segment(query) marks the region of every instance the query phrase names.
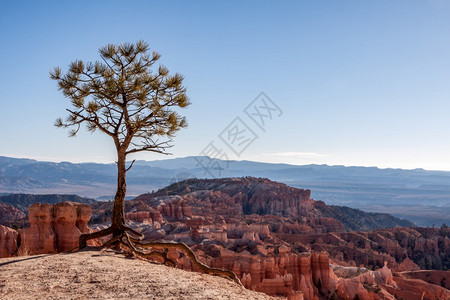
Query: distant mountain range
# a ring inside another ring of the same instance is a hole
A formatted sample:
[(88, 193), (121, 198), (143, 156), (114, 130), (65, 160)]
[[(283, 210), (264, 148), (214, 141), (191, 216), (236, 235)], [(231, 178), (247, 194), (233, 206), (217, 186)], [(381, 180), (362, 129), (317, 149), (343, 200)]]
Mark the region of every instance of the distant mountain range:
[[(302, 165), (276, 164), (245, 161), (232, 161), (212, 160), (207, 157), (198, 156), (151, 161), (136, 161), (133, 167), (127, 175), (129, 198), (164, 187), (171, 183), (189, 178), (238, 177), (248, 176), (263, 177), (303, 189), (310, 189), (312, 198), (323, 201), (329, 205), (342, 205), (370, 212), (389, 213), (397, 217), (408, 219), (422, 226), (439, 226), (443, 223), (450, 224), (450, 172), (439, 171), (391, 169), (381, 169), (374, 167), (353, 167), (318, 165)], [(0, 156), (0, 193), (59, 194), (75, 194), (100, 200), (112, 200), (115, 190), (116, 164), (81, 163), (77, 164), (66, 162), (57, 163), (6, 157)]]

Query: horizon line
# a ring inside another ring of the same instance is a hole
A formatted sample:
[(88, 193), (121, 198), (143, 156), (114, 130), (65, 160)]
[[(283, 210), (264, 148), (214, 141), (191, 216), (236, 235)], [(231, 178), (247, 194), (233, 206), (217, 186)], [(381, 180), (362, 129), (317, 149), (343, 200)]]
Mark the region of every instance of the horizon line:
[[(241, 160), (224, 160), (222, 161), (235, 162), (249, 162), (265, 164), (295, 166), (309, 166), (314, 165), (318, 166), (341, 167), (352, 168), (350, 167), (363, 168), (376, 168), (380, 170), (400, 170), (411, 171), (418, 170), (434, 172), (450, 172), (450, 170), (440, 169), (426, 169), (421, 167), (411, 168), (389, 167), (381, 167), (373, 165), (354, 165), (318, 163), (302, 164), (296, 164), (281, 162), (269, 162), (259, 161), (253, 160), (243, 159)], [(115, 162), (82, 161), (74, 161), (53, 159), (49, 158), (35, 157), (23, 157), (7, 155), (0, 154), (0, 157), (3, 157), (17, 159), (23, 159), (34, 160), (38, 162), (57, 163), (85, 164), (105, 164), (103, 165), (111, 164), (115, 164)], [(210, 157), (206, 155), (189, 155), (187, 156), (174, 157), (162, 159), (147, 160), (143, 159), (136, 159), (136, 161), (142, 161), (149, 162), (169, 160), (178, 159), (183, 159), (197, 157)], [(132, 160), (127, 160), (127, 162), (134, 161)]]

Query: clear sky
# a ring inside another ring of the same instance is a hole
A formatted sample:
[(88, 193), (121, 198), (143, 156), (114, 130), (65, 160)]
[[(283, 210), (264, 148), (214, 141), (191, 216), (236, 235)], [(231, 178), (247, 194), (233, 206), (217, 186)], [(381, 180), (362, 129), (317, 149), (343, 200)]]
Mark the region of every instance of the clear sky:
[[(161, 61), (172, 71), (183, 74), (192, 104), (185, 112), (190, 127), (181, 131), (175, 139), (174, 158), (200, 154), (211, 142), (231, 159), (241, 159), (298, 164), (310, 163), (450, 170), (450, 1), (169, 1), (10, 1), (0, 0), (0, 155), (56, 161), (89, 162), (114, 162), (113, 142), (99, 133), (83, 133), (75, 138), (69, 138), (66, 131), (52, 126), (58, 116), (63, 116), (70, 103), (57, 90), (56, 82), (49, 79), (48, 72), (55, 66), (61, 66), (64, 71), (73, 59), (98, 60), (98, 48), (108, 43), (135, 42), (142, 39), (162, 55)], [(237, 155), (218, 137), (237, 116), (258, 137)], [(261, 92), (269, 96), (282, 112), (274, 114), (272, 120), (266, 119), (264, 132), (243, 111)], [(149, 153), (137, 157), (146, 160), (162, 159), (167, 157)]]

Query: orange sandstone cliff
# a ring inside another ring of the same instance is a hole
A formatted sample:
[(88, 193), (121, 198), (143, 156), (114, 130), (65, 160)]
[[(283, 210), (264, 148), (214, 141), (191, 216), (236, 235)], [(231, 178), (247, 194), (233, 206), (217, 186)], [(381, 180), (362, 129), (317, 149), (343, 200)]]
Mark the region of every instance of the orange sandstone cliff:
[(54, 205), (48, 204), (42, 204), (36, 203), (29, 208), (28, 219), (29, 217), (30, 227), (19, 231), (20, 243), (19, 252), (31, 255), (35, 254), (54, 253), (68, 251), (78, 246), (79, 236), (83, 233), (91, 232), (87, 225), (91, 215), (91, 209), (89, 205), (69, 202), (63, 202)]

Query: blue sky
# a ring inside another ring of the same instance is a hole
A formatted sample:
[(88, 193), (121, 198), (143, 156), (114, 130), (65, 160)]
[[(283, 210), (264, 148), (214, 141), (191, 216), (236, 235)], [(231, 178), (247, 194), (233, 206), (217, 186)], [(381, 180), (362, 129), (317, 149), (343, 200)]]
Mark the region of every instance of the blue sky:
[[(184, 111), (190, 126), (178, 133), (173, 150), (173, 158), (200, 154), (211, 142), (231, 159), (242, 159), (299, 164), (318, 163), (369, 166), (450, 170), (450, 2), (446, 1), (205, 1), (173, 1), (169, 2), (137, 1), (0, 1), (0, 104), (0, 155), (48, 160), (81, 162), (85, 161), (114, 162), (113, 142), (99, 133), (81, 133), (77, 138), (68, 138), (65, 130), (53, 127), (54, 119), (64, 115), (70, 103), (57, 91), (56, 82), (49, 79), (48, 72), (55, 66), (61, 66), (64, 71), (73, 59), (92, 61), (98, 59), (98, 48), (108, 43), (134, 42), (143, 38), (155, 50), (162, 54), (161, 62), (171, 71), (183, 74), (192, 105)], [(238, 157), (218, 136), (237, 116), (258, 136)], [(281, 116), (273, 116), (263, 132), (243, 111), (261, 92), (265, 92), (282, 111)], [(145, 153), (137, 158), (150, 160), (167, 158), (158, 154)]]

